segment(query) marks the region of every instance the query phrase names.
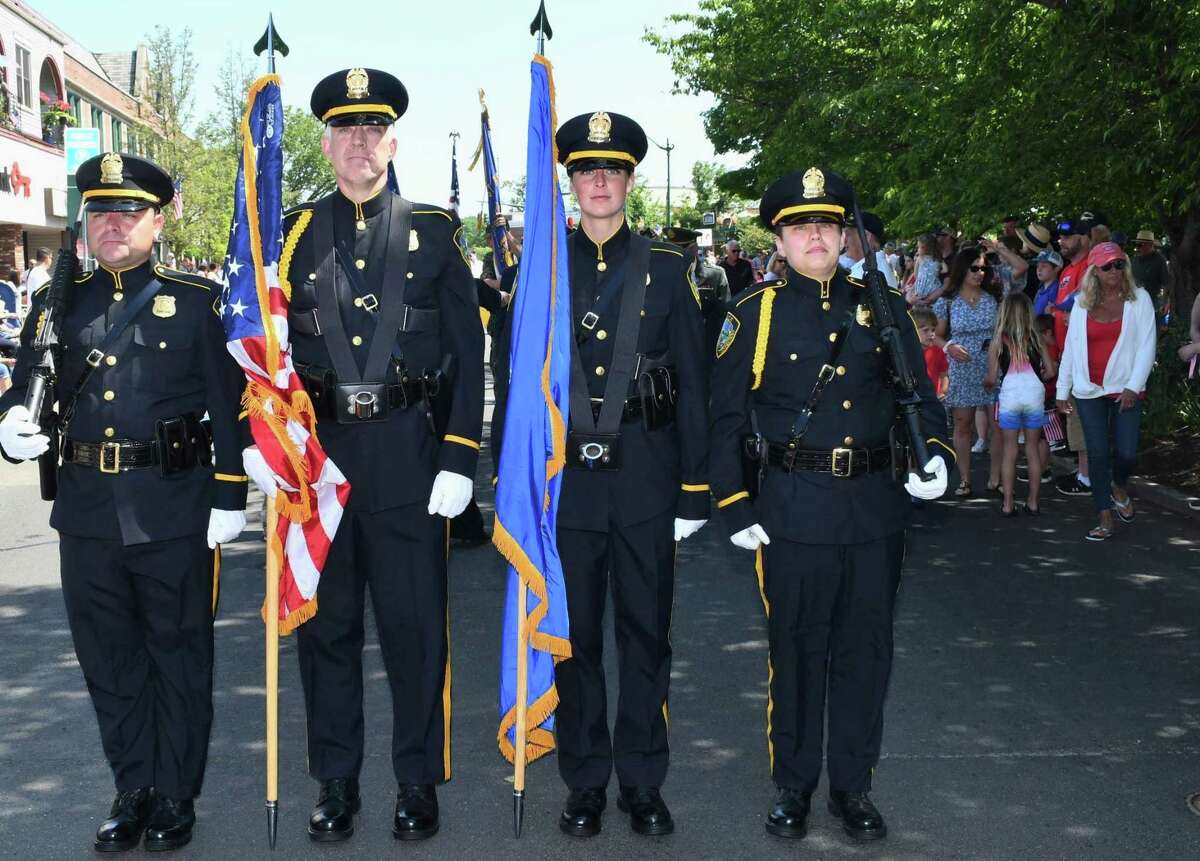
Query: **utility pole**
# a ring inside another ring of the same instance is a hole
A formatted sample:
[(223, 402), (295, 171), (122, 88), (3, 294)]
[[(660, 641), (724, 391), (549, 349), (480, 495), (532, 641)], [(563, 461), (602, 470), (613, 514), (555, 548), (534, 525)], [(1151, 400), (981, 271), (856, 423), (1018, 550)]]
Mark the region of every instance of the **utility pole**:
[(669, 227), (672, 223), (671, 218), (671, 153), (675, 146), (671, 144), (668, 136), (665, 145), (661, 145), (651, 139), (655, 146), (662, 150), (666, 153), (667, 163), (667, 178), (665, 227)]

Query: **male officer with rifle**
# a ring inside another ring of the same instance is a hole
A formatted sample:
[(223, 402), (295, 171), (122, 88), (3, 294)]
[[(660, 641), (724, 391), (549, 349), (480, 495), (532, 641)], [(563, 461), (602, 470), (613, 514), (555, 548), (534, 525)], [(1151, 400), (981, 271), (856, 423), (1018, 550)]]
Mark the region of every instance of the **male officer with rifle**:
[[(768, 748), (777, 795), (764, 824), (769, 834), (793, 838), (804, 837), (811, 796), (821, 772), (827, 683), (829, 702), (829, 808), (849, 835), (862, 841), (885, 836), (884, 820), (868, 797), (881, 742), (883, 702), (892, 660), (892, 610), (900, 579), (910, 495), (936, 499), (946, 488), (946, 465), (940, 454), (929, 458), (927, 448), (936, 444), (954, 456), (945, 438), (946, 417), (922, 368), (922, 352), (914, 325), (896, 326), (907, 317), (900, 293), (850, 278), (837, 265), (854, 190), (840, 176), (814, 168), (783, 177), (767, 189), (759, 214), (788, 263), (786, 277), (742, 296), (727, 317), (718, 339), (712, 386), (710, 451), (712, 487), (737, 547), (757, 551), (756, 568), (769, 628)], [(905, 451), (910, 449), (921, 473), (908, 473)]]
[[(163, 227), (162, 209), (174, 195), (170, 177), (149, 160), (111, 152), (85, 161), (75, 174), (87, 216), (88, 245), (100, 265), (94, 273), (79, 274), (72, 247), (63, 250), (52, 280), (33, 297), (11, 389), (0, 400), (0, 452), (9, 461), (42, 458), (44, 496), (55, 499), (50, 523), (59, 533), (63, 596), (77, 656), (90, 694), (118, 794), (96, 835), (94, 848), (105, 853), (133, 848), (144, 834), (149, 851), (177, 848), (190, 840), (194, 821), (193, 800), (201, 788), (212, 716), (213, 624), (216, 590), (216, 545), (234, 539), (243, 528), (247, 483), (239, 458), (249, 432), (237, 417), (242, 374), (227, 350), (210, 281), (151, 264), (151, 250)], [(57, 416), (45, 407), (57, 400)]]
[[(312, 841), (335, 842), (350, 838), (361, 803), (358, 779), (364, 756), (363, 665), (365, 595), (368, 586), (392, 698), (391, 762), (398, 789), (391, 831), (397, 840), (430, 838), (440, 827), (435, 785), (450, 779), (451, 681), (447, 609), (447, 519), (461, 514), (471, 498), (482, 430), (483, 346), (475, 284), (455, 236), (461, 228), (454, 215), (434, 205), (412, 203), (387, 189), (387, 168), (398, 147), (394, 124), (408, 107), (408, 92), (396, 77), (376, 69), (354, 68), (330, 74), (315, 86), (309, 106), (325, 127), (321, 145), (337, 180), (335, 192), (286, 213), (280, 277), (290, 285), (289, 327), (296, 370), (317, 410), (322, 446), (351, 483), (351, 495), (318, 584), (316, 615), (299, 627), (297, 648), (306, 704), (309, 771), (321, 786), (307, 829)], [(244, 453), (247, 471), (265, 492), (275, 493), (275, 480), (256, 447)]]

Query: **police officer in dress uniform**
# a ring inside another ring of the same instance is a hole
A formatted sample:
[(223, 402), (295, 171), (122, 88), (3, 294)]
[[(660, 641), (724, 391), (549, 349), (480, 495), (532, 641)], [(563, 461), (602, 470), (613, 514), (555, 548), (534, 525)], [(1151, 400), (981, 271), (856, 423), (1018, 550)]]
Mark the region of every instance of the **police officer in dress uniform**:
[[(786, 277), (745, 294), (727, 318), (718, 341), (713, 376), (711, 447), (713, 489), (736, 546), (757, 552), (756, 567), (768, 624), (769, 648), (768, 746), (777, 796), (766, 819), (766, 831), (782, 837), (804, 837), (811, 796), (821, 773), (826, 684), (829, 697), (829, 808), (853, 838), (876, 839), (886, 835), (884, 820), (867, 796), (880, 749), (883, 703), (892, 661), (892, 609), (900, 578), (910, 494), (927, 499), (939, 497), (946, 488), (946, 466), (940, 454), (929, 459), (926, 482), (911, 473), (905, 485), (896, 476), (890, 435), (897, 420), (887, 355), (871, 317), (864, 283), (848, 277), (836, 264), (853, 191), (840, 176), (814, 168), (787, 176), (772, 184), (761, 201), (760, 218), (775, 234), (777, 249), (789, 261)], [(920, 423), (929, 445), (954, 455), (945, 438), (946, 418), (925, 373), (915, 373), (921, 398)], [(758, 433), (765, 441), (765, 473), (744, 469), (741, 456)], [(902, 338), (911, 368), (923, 368), (917, 329), (904, 324)], [(906, 320), (905, 300), (893, 289), (888, 294), (897, 321)]]
[(705, 354), (710, 366), (713, 358), (716, 340), (724, 321), (731, 297), (727, 275), (721, 267), (707, 265), (696, 243), (701, 233), (693, 229), (671, 226), (664, 230), (663, 239), (683, 249), (690, 266), (690, 276), (697, 287), (700, 296), (705, 328)]
[[(398, 147), (393, 124), (406, 110), (409, 95), (399, 80), (380, 70), (356, 68), (329, 74), (312, 91), (311, 110), (326, 126), (321, 148), (335, 171), (337, 191), (285, 213), (281, 276), (292, 288), (289, 318), (294, 363), (317, 410), (320, 437), (326, 451), (351, 483), (350, 498), (319, 582), (316, 615), (298, 628), (298, 654), (306, 703), (309, 770), (321, 788), (307, 831), (315, 842), (349, 839), (360, 803), (358, 778), (363, 758), (364, 734), (362, 664), (365, 591), (369, 587), (393, 704), (391, 758), (398, 789), (392, 833), (400, 840), (432, 837), (440, 825), (435, 785), (450, 779), (450, 675), (447, 605), (447, 519), (460, 514), (471, 498), (482, 427), (483, 341), (474, 281), (456, 238), (458, 219), (440, 207), (412, 202), (388, 191), (386, 169)], [(246, 450), (246, 470), (259, 485), (274, 493), (273, 479), (254, 448)]]
[[(671, 656), (670, 634), (676, 543), (699, 529), (708, 518), (709, 492), (706, 476), (707, 392), (699, 300), (680, 249), (631, 233), (624, 214), (625, 197), (634, 186), (634, 169), (647, 152), (647, 138), (637, 122), (619, 114), (600, 111), (571, 118), (558, 130), (555, 142), (582, 211), (581, 228), (567, 239), (573, 330), (567, 462), (558, 511), (557, 543), (564, 570), (573, 656), (556, 667), (558, 763), (569, 793), (559, 824), (569, 836), (597, 835), (614, 764), (620, 786), (619, 808), (630, 814), (633, 830), (648, 835), (669, 834), (675, 826), (659, 791), (668, 767), (668, 691)], [(615, 732), (610, 738), (602, 657), (602, 620), (611, 578), (619, 670), (619, 698)]]
[[(74, 412), (64, 427), (56, 497), (49, 522), (59, 533), (62, 589), (75, 650), (96, 712), (104, 751), (114, 773), (117, 797), (95, 837), (95, 848), (106, 853), (136, 847), (144, 830), (147, 850), (173, 849), (189, 842), (194, 822), (193, 799), (200, 793), (212, 720), (213, 614), (215, 609), (217, 544), (234, 539), (245, 525), (246, 480), (239, 457), (249, 433), (237, 414), (243, 376), (227, 350), (211, 281), (151, 264), (151, 250), (164, 224), (161, 210), (174, 195), (171, 178), (150, 160), (112, 152), (86, 160), (75, 174), (87, 217), (88, 246), (100, 264), (95, 272), (75, 276), (58, 330), (63, 350), (55, 396), (61, 414)], [(12, 387), (0, 400), (0, 450), (10, 462), (38, 457), (50, 442), (23, 405), (32, 367), (42, 359), (32, 348), (49, 285), (36, 292), (23, 334)]]

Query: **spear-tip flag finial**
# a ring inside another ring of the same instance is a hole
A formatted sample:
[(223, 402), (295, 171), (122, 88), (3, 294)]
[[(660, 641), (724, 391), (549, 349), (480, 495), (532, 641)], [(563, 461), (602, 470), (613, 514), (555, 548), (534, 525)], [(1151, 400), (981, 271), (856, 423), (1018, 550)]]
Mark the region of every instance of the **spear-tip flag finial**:
[(530, 25), (530, 34), (538, 37), (538, 54), (544, 53), (544, 39), (552, 39), (553, 33), (546, 14), (544, 0), (540, 0), (539, 4), (539, 8), (533, 20)]
[(273, 72), (274, 55), (277, 53), (285, 57), (289, 54), (289, 48), (279, 35), (273, 24), (273, 15), (269, 14), (268, 25), (264, 33), (255, 45), (253, 51), (256, 56), (268, 51), (268, 60)]

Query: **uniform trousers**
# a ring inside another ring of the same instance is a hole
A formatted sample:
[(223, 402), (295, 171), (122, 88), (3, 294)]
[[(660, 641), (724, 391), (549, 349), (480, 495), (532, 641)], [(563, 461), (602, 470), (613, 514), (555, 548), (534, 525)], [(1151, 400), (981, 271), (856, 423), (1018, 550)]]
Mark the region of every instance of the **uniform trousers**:
[(775, 784), (807, 793), (815, 789), (821, 772), (826, 689), (829, 701), (828, 766), (830, 788), (850, 792), (869, 792), (872, 773), (879, 758), (883, 725), (883, 706), (893, 658), (893, 610), (904, 554), (904, 532), (860, 544), (818, 545), (792, 542), (776, 537), (757, 552), (757, 572), (768, 625), (769, 654), (768, 747)]
[(104, 752), (111, 767), (118, 793), (153, 786), (163, 795), (180, 800), (196, 797), (201, 789), (212, 721), (214, 555), (202, 535), (124, 546), (121, 541), (79, 537), (59, 533), (62, 590), (75, 650), (97, 716)]
[[(572, 657), (556, 665), (556, 686), (560, 701), (556, 714), (559, 773), (569, 788), (606, 787), (614, 766), (621, 786), (660, 786), (665, 779), (668, 762), (668, 695), (671, 659), (670, 629), (673, 599), (675, 545), (673, 531), (673, 513), (668, 512), (629, 527), (611, 523), (608, 533), (559, 527), (556, 538), (563, 567), (569, 617)], [(603, 621), (607, 593), (612, 590), (615, 639), (618, 653), (619, 695), (615, 727), (611, 737), (607, 717), (606, 683), (603, 662)]]
[(450, 675), (447, 608), (447, 530), (445, 518), (428, 515), (425, 501), (373, 513), (349, 509), (343, 515), (318, 586), (316, 615), (297, 629), (299, 663), (306, 704), (309, 771), (319, 781), (359, 776), (364, 753), (363, 666), (365, 593), (369, 587), (381, 652), (392, 696), (392, 765), (398, 784), (436, 784), (450, 779)]

